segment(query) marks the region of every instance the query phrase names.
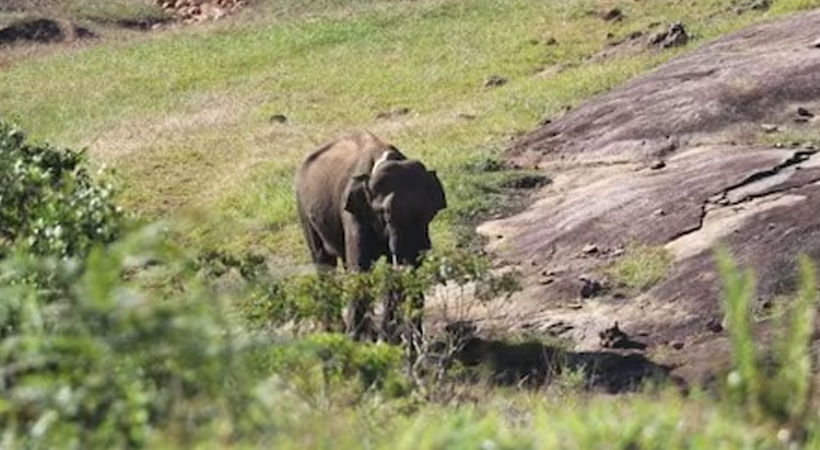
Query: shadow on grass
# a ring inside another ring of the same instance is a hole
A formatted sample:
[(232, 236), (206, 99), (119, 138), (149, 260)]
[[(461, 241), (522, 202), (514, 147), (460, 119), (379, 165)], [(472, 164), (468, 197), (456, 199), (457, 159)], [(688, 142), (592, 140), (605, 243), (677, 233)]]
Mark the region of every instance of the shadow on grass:
[(146, 17), (142, 18), (113, 20), (94, 18), (91, 20), (101, 25), (110, 26), (139, 31), (150, 31), (154, 29), (158, 26), (165, 25), (172, 23), (174, 21), (169, 17)]
[[(43, 18), (18, 22), (10, 25), (4, 28), (0, 29), (0, 46), (5, 45), (23, 42), (31, 42), (48, 43), (61, 42), (67, 38), (64, 31), (56, 21), (49, 19)], [(74, 29), (75, 36), (80, 39), (97, 37), (94, 33), (85, 28), (72, 25)]]
[(572, 352), (538, 342), (511, 343), (474, 337), (468, 340), (461, 351), (456, 355), (456, 359), (467, 368), (477, 368), (484, 377), (488, 376), (491, 383), (501, 385), (514, 385), (533, 388), (541, 387), (566, 371), (584, 371), (584, 389), (602, 389), (610, 393), (619, 393), (639, 390), (647, 382), (670, 382), (685, 389), (682, 380), (670, 376), (671, 367), (655, 364), (640, 353), (607, 351), (591, 352)]

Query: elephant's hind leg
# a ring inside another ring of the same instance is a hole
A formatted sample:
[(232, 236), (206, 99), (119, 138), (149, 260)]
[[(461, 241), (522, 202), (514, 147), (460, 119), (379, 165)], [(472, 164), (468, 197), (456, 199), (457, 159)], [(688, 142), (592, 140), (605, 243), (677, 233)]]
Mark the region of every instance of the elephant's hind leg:
[(336, 268), (338, 261), (337, 256), (332, 254), (327, 251), (320, 235), (311, 227), (309, 230), (309, 235), (308, 240), (314, 264), (321, 270), (331, 270)]
[(317, 268), (321, 271), (334, 269), (337, 265), (338, 260), (337, 256), (328, 252), (325, 246), (321, 235), (317, 232), (299, 207), (299, 215), (306, 241), (310, 250), (312, 259)]

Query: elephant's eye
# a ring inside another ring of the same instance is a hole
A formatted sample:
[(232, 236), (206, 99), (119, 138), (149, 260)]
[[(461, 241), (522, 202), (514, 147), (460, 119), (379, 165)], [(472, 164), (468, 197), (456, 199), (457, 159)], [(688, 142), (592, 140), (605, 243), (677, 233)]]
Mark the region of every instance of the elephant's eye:
[(380, 219), (381, 219), (387, 223), (390, 216), (389, 212), (385, 209), (386, 208), (381, 207), (374, 207), (373, 210), (374, 214)]
[(390, 222), (395, 219), (395, 215), (393, 213), (392, 208), (388, 205), (387, 205), (381, 209), (381, 215), (386, 222)]
[(391, 213), (389, 209), (385, 209), (382, 213), (382, 217), (386, 224), (387, 223), (393, 224), (395, 220), (395, 217)]

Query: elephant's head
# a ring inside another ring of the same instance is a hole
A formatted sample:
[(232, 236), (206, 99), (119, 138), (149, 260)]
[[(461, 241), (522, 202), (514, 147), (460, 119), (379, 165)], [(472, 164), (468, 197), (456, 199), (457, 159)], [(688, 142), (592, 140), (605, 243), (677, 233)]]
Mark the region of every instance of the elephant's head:
[(421, 162), (413, 160), (402, 159), (381, 161), (370, 173), (355, 175), (349, 187), (346, 208), (358, 218), (370, 222), (381, 240), (386, 244), (393, 263), (418, 265), (422, 251), (430, 250), (429, 224), (438, 212), (446, 207), (445, 193), (435, 171), (428, 171)]

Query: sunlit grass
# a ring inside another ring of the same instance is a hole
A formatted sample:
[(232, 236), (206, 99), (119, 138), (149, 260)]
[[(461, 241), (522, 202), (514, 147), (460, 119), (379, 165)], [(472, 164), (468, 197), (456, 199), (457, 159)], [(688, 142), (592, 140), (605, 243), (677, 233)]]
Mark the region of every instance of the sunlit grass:
[[(656, 22), (685, 21), (697, 45), (718, 34), (766, 17), (757, 12), (739, 16), (726, 10), (727, 1), (701, 0), (684, 6), (672, 0), (638, 4), (573, 0), (549, 2), (481, 0), (363, 1), (318, 0), (307, 2), (262, 2), (231, 21), (163, 32), (133, 41), (118, 41), (23, 62), (0, 74), (0, 113), (20, 122), (35, 135), (74, 147), (88, 146), (92, 157), (115, 168), (123, 187), (122, 202), (149, 219), (193, 213), (199, 218), (190, 244), (239, 252), (252, 250), (296, 261), (304, 261), (292, 200), (292, 174), (305, 153), (343, 131), (367, 128), (440, 171), (451, 205), (433, 227), (436, 245), (455, 246), (460, 218), (499, 200), (480, 188), (488, 175), (470, 170), (470, 161), (500, 153), (512, 133), (532, 129), (538, 121), (628, 80), (687, 49), (657, 53), (646, 51), (591, 63), (586, 58), (606, 47), (608, 32), (620, 37)], [(594, 12), (618, 5), (627, 17), (619, 23), (602, 22)], [(399, 107), (410, 108), (410, 115), (391, 119), (376, 119), (377, 113)], [(486, 77), (495, 74), (508, 78), (508, 84), (494, 89), (482, 87)], [(549, 78), (532, 76), (539, 70), (559, 64), (565, 68)], [(287, 124), (272, 123), (268, 118), (276, 113), (287, 116)], [(781, 13), (798, 6), (778, 6)], [(543, 44), (551, 36), (558, 45)]]
[(644, 291), (663, 280), (672, 263), (672, 257), (665, 248), (642, 245), (633, 245), (628, 247), (624, 255), (605, 270), (611, 279), (617, 284), (639, 292)]
[(760, 448), (787, 448), (777, 440), (777, 429), (752, 424), (718, 404), (693, 398), (687, 398), (670, 391), (639, 396), (557, 399), (542, 392), (526, 392), (496, 388), (492, 393), (475, 393), (480, 400), (469, 404), (442, 406), (428, 404), (413, 414), (403, 414), (400, 409), (362, 407), (309, 414), (278, 435), (274, 447), (291, 449), (335, 447), (340, 448), (411, 449), (473, 449), (477, 448), (522, 449), (606, 448), (611, 449)]
[(64, 0), (56, 5), (63, 12), (73, 17), (104, 22), (130, 22), (134, 23), (142, 21), (160, 21), (169, 19), (168, 14), (152, 0)]

